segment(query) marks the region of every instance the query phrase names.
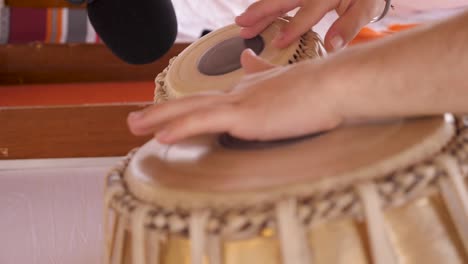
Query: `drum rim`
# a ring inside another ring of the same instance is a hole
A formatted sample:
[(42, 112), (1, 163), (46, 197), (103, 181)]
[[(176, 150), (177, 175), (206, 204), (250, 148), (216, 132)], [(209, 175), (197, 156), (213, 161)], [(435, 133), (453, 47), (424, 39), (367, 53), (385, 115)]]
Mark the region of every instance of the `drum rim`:
[(151, 186), (131, 176), (131, 172), (125, 168), (123, 175), (123, 179), (130, 191), (139, 190), (134, 195), (143, 201), (160, 204), (165, 207), (170, 208), (179, 208), (188, 210), (207, 207), (212, 208), (233, 208), (241, 206), (246, 207), (250, 207), (258, 203), (270, 203), (286, 197), (305, 197), (317, 192), (324, 193), (348, 189), (360, 182), (369, 180), (376, 181), (386, 177), (393, 172), (398, 171), (404, 171), (408, 168), (415, 167), (420, 163), (440, 153), (443, 148), (447, 146), (454, 137), (455, 125), (451, 122), (445, 122), (424, 140), (423, 143), (416, 146), (412, 146), (403, 153), (390, 159), (384, 160), (378, 164), (341, 175), (325, 179), (321, 179), (308, 183), (291, 183), (286, 186), (285, 185), (266, 189), (258, 189), (250, 191), (228, 192), (230, 193), (218, 192), (193, 191), (182, 189), (175, 189), (163, 186)]
[[(154, 227), (158, 228), (170, 228), (169, 233), (185, 236), (188, 228), (187, 221), (192, 212), (206, 209), (211, 212), (211, 220), (207, 232), (224, 232), (224, 236), (234, 239), (240, 235), (250, 233), (247, 237), (254, 236), (262, 229), (272, 224), (271, 220), (273, 216), (274, 207), (276, 203), (289, 197), (282, 196), (263, 204), (256, 202), (248, 204), (238, 204), (234, 206), (218, 208), (214, 207), (183, 208), (162, 203), (154, 203), (142, 200), (135, 196), (129, 189), (128, 183), (124, 178), (125, 171), (133, 155), (139, 148), (133, 150), (108, 174), (106, 188), (106, 203), (107, 209), (115, 210), (117, 214), (129, 216), (136, 207), (148, 206), (152, 208), (149, 221), (159, 221), (155, 218), (167, 218), (162, 223), (164, 227)], [(468, 172), (468, 127), (462, 127), (451, 138), (443, 148), (427, 160), (423, 160), (408, 167), (402, 169), (396, 174), (387, 175), (369, 180), (375, 184), (381, 198), (383, 210), (387, 210), (410, 202), (419, 198), (433, 193), (440, 179), (446, 178), (447, 173), (436, 161), (442, 156), (450, 154), (457, 160), (465, 176)], [(304, 198), (297, 194), (292, 195), (298, 200), (298, 212), (323, 208), (310, 213), (307, 217), (299, 215), (300, 220), (307, 226), (312, 226), (331, 219), (354, 218), (361, 218), (363, 208), (352, 183), (350, 188), (332, 193), (323, 192), (320, 197), (308, 203)], [(232, 227), (232, 217), (237, 220), (242, 219), (250, 224), (247, 231), (240, 227)], [(347, 204), (342, 201), (352, 202)]]

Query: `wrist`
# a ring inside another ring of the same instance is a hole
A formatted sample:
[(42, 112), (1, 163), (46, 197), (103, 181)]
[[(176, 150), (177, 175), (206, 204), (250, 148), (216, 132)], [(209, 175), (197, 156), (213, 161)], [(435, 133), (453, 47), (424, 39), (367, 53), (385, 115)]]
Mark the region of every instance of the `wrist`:
[(391, 114), (394, 104), (391, 102), (398, 98), (398, 93), (397, 89), (389, 89), (387, 88), (395, 86), (394, 79), (395, 75), (399, 75), (399, 70), (390, 69), (387, 65), (387, 56), (371, 46), (365, 47), (354, 47), (329, 57), (323, 63), (323, 76), (327, 76), (325, 82), (329, 88), (330, 92), (335, 99), (336, 111), (341, 115), (344, 120), (350, 121), (371, 119), (385, 117)]
[(330, 109), (335, 115), (344, 120), (365, 118), (368, 114), (369, 108), (373, 108), (375, 102), (364, 99), (370, 94), (367, 90), (372, 87), (371, 83), (375, 82), (375, 78), (376, 74), (370, 74), (375, 70), (368, 66), (366, 61), (362, 61), (354, 52), (339, 52), (320, 61), (312, 62), (307, 66), (309, 74), (304, 74), (309, 78), (308, 83), (309, 89), (319, 89), (319, 94), (324, 97), (323, 100), (327, 102)]
[(348, 83), (348, 78), (346, 76), (350, 73), (345, 73), (345, 67), (332, 61), (327, 58), (315, 60), (306, 61), (296, 66), (297, 72), (295, 80), (297, 85), (301, 88), (301, 93), (305, 100), (312, 103), (314, 105), (309, 105), (309, 109), (313, 109), (325, 115), (331, 123), (341, 123), (346, 116), (346, 88), (344, 84)]

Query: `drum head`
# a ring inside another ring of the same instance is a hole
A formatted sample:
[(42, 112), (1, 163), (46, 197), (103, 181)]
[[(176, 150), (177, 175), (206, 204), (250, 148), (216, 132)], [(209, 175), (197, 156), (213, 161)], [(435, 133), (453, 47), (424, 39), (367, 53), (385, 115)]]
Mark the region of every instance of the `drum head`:
[(416, 119), (384, 121), (383, 122), (347, 126), (316, 136), (264, 147), (240, 148), (224, 144), (218, 135), (202, 136), (171, 145), (164, 145), (152, 140), (138, 150), (130, 162), (125, 175), (125, 179), (131, 192), (140, 199), (171, 207), (181, 207), (188, 208), (210, 206), (232, 206), (249, 203), (253, 204), (267, 200), (274, 200), (286, 195), (307, 195), (317, 190), (333, 189), (339, 186), (350, 186), (361, 180), (375, 179), (425, 160), (441, 150), (447, 144), (454, 134), (454, 124), (440, 116)]
[(288, 22), (284, 19), (279, 18), (268, 27), (258, 36), (252, 39), (246, 40), (239, 37), (240, 27), (234, 24), (225, 27), (206, 35), (192, 44), (179, 54), (176, 59), (172, 62), (168, 71), (164, 78), (165, 90), (169, 98), (175, 98), (201, 92), (216, 90), (226, 90), (231, 88), (240, 80), (244, 73), (240, 65), (240, 58), (241, 52), (247, 48), (251, 49), (259, 56), (269, 62), (276, 65), (285, 65), (303, 59), (317, 58), (323, 55), (325, 52), (323, 45), (317, 34), (311, 31), (307, 33), (286, 48), (280, 49), (274, 47), (271, 43), (274, 38), (283, 26)]

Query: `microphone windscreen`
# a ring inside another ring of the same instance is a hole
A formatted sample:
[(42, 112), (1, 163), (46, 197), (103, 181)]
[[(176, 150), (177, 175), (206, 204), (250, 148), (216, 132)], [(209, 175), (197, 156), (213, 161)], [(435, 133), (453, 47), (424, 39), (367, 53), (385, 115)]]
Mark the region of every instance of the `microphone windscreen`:
[(175, 12), (172, 4), (170, 0), (96, 0), (88, 2), (87, 9), (89, 19), (96, 32), (108, 48), (118, 57), (122, 60), (130, 64), (143, 64), (150, 63), (158, 59), (168, 52), (174, 43), (177, 35), (177, 21)]

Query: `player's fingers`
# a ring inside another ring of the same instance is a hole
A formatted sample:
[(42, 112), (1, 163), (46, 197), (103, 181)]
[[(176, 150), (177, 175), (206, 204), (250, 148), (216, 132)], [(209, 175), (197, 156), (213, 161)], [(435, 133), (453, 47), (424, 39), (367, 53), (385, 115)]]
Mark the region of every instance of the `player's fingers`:
[(155, 136), (158, 141), (169, 144), (193, 136), (201, 134), (215, 133), (228, 132), (236, 123), (239, 112), (235, 111), (233, 105), (229, 104), (222, 105), (218, 105), (214, 107), (208, 107), (200, 109), (194, 112), (188, 113), (169, 121), (162, 130), (156, 132)]
[(307, 5), (301, 8), (285, 27), (283, 27), (278, 35), (274, 40), (275, 45), (280, 48), (285, 48), (298, 38), (309, 30), (316, 24), (320, 21), (330, 8), (328, 5), (319, 3), (312, 5)]
[(250, 5), (242, 14), (236, 17), (235, 21), (239, 26), (244, 27), (250, 27), (258, 23), (266, 17), (277, 14), (284, 14), (288, 12), (301, 5), (302, 0), (259, 0)]

